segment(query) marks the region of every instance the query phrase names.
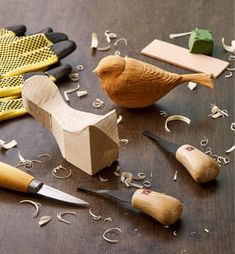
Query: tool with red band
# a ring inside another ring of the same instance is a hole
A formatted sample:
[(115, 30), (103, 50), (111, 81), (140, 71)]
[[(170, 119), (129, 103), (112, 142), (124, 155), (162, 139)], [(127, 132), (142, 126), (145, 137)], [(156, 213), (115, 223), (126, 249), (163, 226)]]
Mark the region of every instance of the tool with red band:
[(187, 144), (179, 145), (169, 142), (158, 137), (151, 132), (147, 130), (142, 130), (142, 134), (152, 139), (162, 146), (166, 150), (176, 158), (187, 170), (191, 175), (196, 182), (203, 183), (208, 182), (214, 179), (219, 175), (220, 171), (220, 167), (218, 163), (211, 157), (192, 146)]

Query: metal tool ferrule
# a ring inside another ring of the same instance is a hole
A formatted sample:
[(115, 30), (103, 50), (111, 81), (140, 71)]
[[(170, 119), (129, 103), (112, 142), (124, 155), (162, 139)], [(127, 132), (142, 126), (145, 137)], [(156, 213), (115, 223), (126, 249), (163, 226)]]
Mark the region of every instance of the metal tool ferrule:
[(39, 181), (34, 179), (34, 180), (31, 181), (28, 187), (28, 192), (31, 193), (36, 193), (40, 190), (43, 185), (43, 183)]

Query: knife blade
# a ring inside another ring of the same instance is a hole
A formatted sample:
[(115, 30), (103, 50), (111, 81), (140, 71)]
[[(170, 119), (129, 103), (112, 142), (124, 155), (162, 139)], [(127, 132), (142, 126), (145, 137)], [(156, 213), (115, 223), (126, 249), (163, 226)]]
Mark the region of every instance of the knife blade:
[(0, 163), (0, 187), (13, 190), (16, 191), (36, 194), (67, 203), (68, 203), (81, 206), (87, 206), (90, 204), (89, 203), (83, 200), (61, 191), (57, 189), (51, 187), (37, 180), (32, 176), (22, 171), (5, 163), (1, 162)]
[(149, 215), (161, 223), (165, 225), (169, 225), (174, 223), (180, 218), (183, 209), (182, 204), (179, 200), (171, 196), (167, 195), (163, 193), (156, 192), (148, 189), (139, 189), (134, 192), (121, 191), (117, 190), (97, 190), (82, 186), (78, 186), (77, 189), (80, 190), (95, 194), (95, 195), (108, 196), (119, 200), (125, 202), (130, 203), (132, 206)]

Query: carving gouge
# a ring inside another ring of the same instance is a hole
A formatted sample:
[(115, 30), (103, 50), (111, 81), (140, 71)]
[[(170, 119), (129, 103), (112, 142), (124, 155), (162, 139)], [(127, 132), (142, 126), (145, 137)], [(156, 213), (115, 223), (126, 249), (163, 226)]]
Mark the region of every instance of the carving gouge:
[(21, 192), (25, 192), (42, 195), (43, 196), (57, 200), (81, 206), (87, 206), (90, 204), (89, 203), (83, 200), (68, 194), (56, 189), (46, 185), (41, 182), (37, 180), (32, 176), (16, 168), (2, 162), (0, 162), (0, 187), (1, 187)]
[(112, 190), (96, 190), (82, 186), (78, 186), (78, 190), (82, 190), (98, 195), (104, 196), (108, 196), (119, 200), (123, 202), (131, 203), (132, 206), (149, 215), (161, 223), (165, 225), (169, 225), (174, 223), (180, 218), (183, 209), (182, 204), (179, 200), (175, 198), (165, 194), (152, 191), (148, 189), (137, 189), (134, 193), (124, 191)]
[(213, 159), (209, 156), (196, 148), (188, 144), (180, 145), (169, 142), (158, 137), (151, 132), (147, 130), (142, 130), (142, 134), (152, 139), (162, 146), (166, 150), (178, 160), (187, 170), (191, 175), (195, 181), (199, 183), (203, 183), (208, 182), (214, 179), (219, 175), (220, 171), (220, 167), (218, 163)]

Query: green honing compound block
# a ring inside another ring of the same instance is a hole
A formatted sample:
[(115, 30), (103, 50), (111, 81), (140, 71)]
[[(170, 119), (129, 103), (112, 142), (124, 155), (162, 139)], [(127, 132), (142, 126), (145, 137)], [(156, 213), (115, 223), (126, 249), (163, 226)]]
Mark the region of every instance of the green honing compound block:
[(195, 29), (194, 31), (193, 29), (189, 38), (189, 51), (192, 53), (198, 53), (208, 55), (212, 55), (213, 49), (213, 43), (214, 45), (212, 33), (208, 30), (204, 29)]

